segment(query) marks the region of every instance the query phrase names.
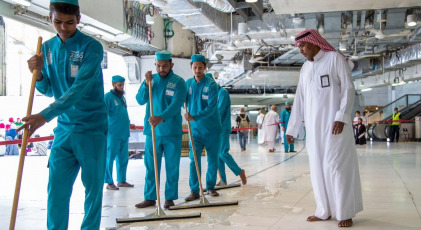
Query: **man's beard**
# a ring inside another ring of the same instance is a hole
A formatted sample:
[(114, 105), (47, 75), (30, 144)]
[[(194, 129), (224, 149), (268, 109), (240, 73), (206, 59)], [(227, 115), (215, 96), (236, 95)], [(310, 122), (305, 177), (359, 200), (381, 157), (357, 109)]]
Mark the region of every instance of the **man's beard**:
[(113, 89), (113, 90), (115, 94), (119, 97), (120, 97), (124, 96), (125, 92), (124, 90), (121, 91), (116, 88)]
[(291, 108), (286, 108), (287, 111), (291, 111)]
[(172, 70), (172, 68), (167, 72), (158, 72), (159, 76), (163, 78), (167, 77)]

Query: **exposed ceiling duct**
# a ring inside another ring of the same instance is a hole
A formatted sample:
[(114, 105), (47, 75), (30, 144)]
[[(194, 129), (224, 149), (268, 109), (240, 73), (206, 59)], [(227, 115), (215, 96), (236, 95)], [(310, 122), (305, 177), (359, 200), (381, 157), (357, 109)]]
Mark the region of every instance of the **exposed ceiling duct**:
[(227, 13), (234, 12), (235, 10), (228, 2), (227, 0), (193, 0), (193, 2), (200, 2), (205, 3), (209, 5), (219, 11)]

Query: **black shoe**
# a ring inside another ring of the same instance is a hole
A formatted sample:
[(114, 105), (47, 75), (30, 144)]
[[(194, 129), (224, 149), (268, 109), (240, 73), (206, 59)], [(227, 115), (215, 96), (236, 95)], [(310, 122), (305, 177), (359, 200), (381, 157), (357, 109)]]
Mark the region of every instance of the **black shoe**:
[(170, 209), (168, 208), (175, 205), (173, 201), (171, 200), (166, 200), (164, 206), (165, 209)]
[(196, 193), (192, 193), (187, 197), (185, 199), (185, 201), (188, 201), (186, 202), (196, 200), (200, 198), (200, 194)]
[(296, 151), (288, 151), (291, 152), (298, 152)]
[(217, 193), (215, 189), (209, 189), (207, 193), (209, 195), (213, 197), (219, 196), (219, 195), (218, 191)]
[(156, 205), (156, 201), (154, 200), (144, 200), (144, 201), (135, 205), (136, 208), (145, 208), (149, 207), (154, 206)]

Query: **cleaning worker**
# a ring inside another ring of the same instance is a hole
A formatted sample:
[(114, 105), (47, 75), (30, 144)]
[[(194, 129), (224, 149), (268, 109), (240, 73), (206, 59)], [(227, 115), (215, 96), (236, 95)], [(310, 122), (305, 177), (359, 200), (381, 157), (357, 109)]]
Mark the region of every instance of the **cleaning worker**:
[[(186, 120), (190, 122), (194, 144), (198, 160), (199, 172), (201, 172), (201, 163), (200, 156), (204, 148), (206, 148), (207, 156), (207, 161), (206, 188), (210, 196), (220, 196), (214, 188), (217, 180), (218, 159), (220, 144), (220, 135), (222, 131), (220, 119), (218, 111), (218, 91), (217, 84), (211, 78), (205, 77), (206, 61), (205, 56), (197, 54), (191, 56), (191, 66), (194, 76), (186, 81), (188, 91), (186, 100), (188, 111), (184, 116)], [(199, 191), (199, 186), (192, 148), (190, 142), (190, 170), (189, 185), (192, 193), (184, 199), (187, 201), (192, 201), (200, 198)]]
[(83, 230), (100, 229), (104, 177), (106, 157), (107, 114), (104, 97), (103, 77), (101, 67), (103, 56), (103, 48), (100, 42), (82, 33), (77, 29), (77, 25), (80, 21), (80, 10), (77, 0), (51, 0), (50, 5), (50, 19), (57, 33), (55, 37), (43, 43), (40, 54), (32, 57), (27, 61), (30, 72), (37, 70), (36, 81), (36, 87), (39, 92), (49, 97), (54, 97), (56, 100), (38, 114), (28, 116), (22, 119), (25, 123), (18, 130), (28, 129), (30, 136), (40, 127), (58, 116), (57, 126), (54, 130), (55, 137), (49, 160), (49, 172), (47, 214), (47, 229), (68, 229), (69, 205), (74, 183), (81, 169), (81, 179), (85, 189), (84, 217), (81, 226)]
[[(126, 172), (127, 170), (129, 153), (128, 148), (130, 133), (130, 129), (135, 129), (135, 125), (130, 123), (129, 117), (127, 109), (127, 104), (124, 95), (125, 94), (124, 87), (125, 78), (118, 75), (112, 76), (112, 83), (113, 89), (109, 92), (105, 94), (104, 98), (108, 113), (108, 124), (107, 147), (107, 153), (105, 175), (105, 183), (107, 184), (106, 188), (109, 190), (119, 190), (119, 187), (133, 187), (135, 186), (126, 182)], [(117, 187), (114, 183), (112, 175), (114, 162), (116, 158), (117, 178)]]
[[(147, 104), (146, 109), (146, 114), (144, 120), (144, 135), (146, 135), (146, 140), (144, 162), (146, 170), (144, 193), (144, 201), (135, 205), (138, 208), (143, 208), (155, 206), (157, 197), (156, 192), (155, 175), (151, 126), (155, 126), (155, 137), (158, 171), (160, 173), (162, 154), (165, 158), (166, 175), (165, 196), (165, 201), (164, 208), (168, 208), (175, 205), (173, 201), (178, 199), (179, 168), (181, 155), (182, 139), (182, 126), (181, 107), (185, 101), (187, 92), (185, 82), (181, 77), (173, 73), (172, 69), (174, 65), (172, 62), (171, 53), (165, 50), (156, 53), (156, 59), (155, 64), (157, 73), (153, 74), (149, 70), (145, 75), (145, 81), (142, 83), (136, 96), (137, 102), (141, 105)], [(150, 116), (150, 110), (149, 97), (152, 96), (154, 116)], [(152, 80), (152, 95), (149, 95), (149, 91), (148, 86)]]
[[(243, 185), (247, 184), (247, 178), (245, 174), (245, 170), (240, 168), (233, 158), (229, 152), (230, 148), (231, 120), (231, 101), (229, 96), (229, 92), (224, 88), (217, 85), (218, 91), (218, 109), (221, 122), (222, 130), (221, 138), (220, 143), (219, 158), (219, 162), (218, 166), (221, 178), (221, 181), (216, 184), (218, 187), (222, 182), (227, 184), (225, 169), (225, 163), (236, 176), (240, 176)], [(212, 79), (213, 79), (212, 73), (207, 73), (204, 75)]]
[[(291, 113), (291, 108), (292, 106), (290, 101), (287, 101), (285, 104), (285, 108), (286, 109), (282, 110), (280, 118), (281, 125), (284, 138), (284, 147), (285, 153), (292, 152), (290, 153), (296, 152), (294, 149), (294, 143), (289, 144), (286, 140), (286, 132)], [(295, 141), (295, 138), (292, 140)]]

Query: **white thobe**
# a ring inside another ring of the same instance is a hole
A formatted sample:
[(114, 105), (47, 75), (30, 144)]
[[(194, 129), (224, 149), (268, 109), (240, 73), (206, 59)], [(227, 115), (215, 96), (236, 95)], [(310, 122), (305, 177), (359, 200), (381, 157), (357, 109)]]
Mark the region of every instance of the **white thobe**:
[(265, 142), (264, 129), (263, 124), (265, 115), (264, 114), (260, 114), (257, 118), (256, 122), (258, 125), (258, 127), (262, 126), (260, 127), (262, 128), (258, 128), (258, 144), (263, 144)]
[(263, 123), (263, 124), (265, 131), (265, 139), (268, 143), (268, 147), (269, 149), (273, 149), (275, 140), (278, 138), (279, 134), (279, 124), (275, 124), (278, 123), (280, 121), (279, 114), (276, 112), (272, 110), (265, 115), (265, 119)]
[[(287, 134), (296, 137), (299, 131), (302, 120), (304, 119), (306, 128), (306, 147), (309, 157), (311, 179), (317, 208), (314, 215), (321, 219), (326, 219), (330, 216), (339, 220), (345, 220), (353, 218), (358, 212), (363, 211), (361, 186), (356, 149), (354, 142), (351, 115), (354, 99), (355, 89), (352, 81), (350, 68), (343, 56), (336, 52), (324, 52), (320, 50), (314, 58), (314, 62), (307, 61), (302, 67), (291, 116), (287, 130)], [(332, 135), (333, 121), (339, 121), (345, 123), (342, 134)]]

